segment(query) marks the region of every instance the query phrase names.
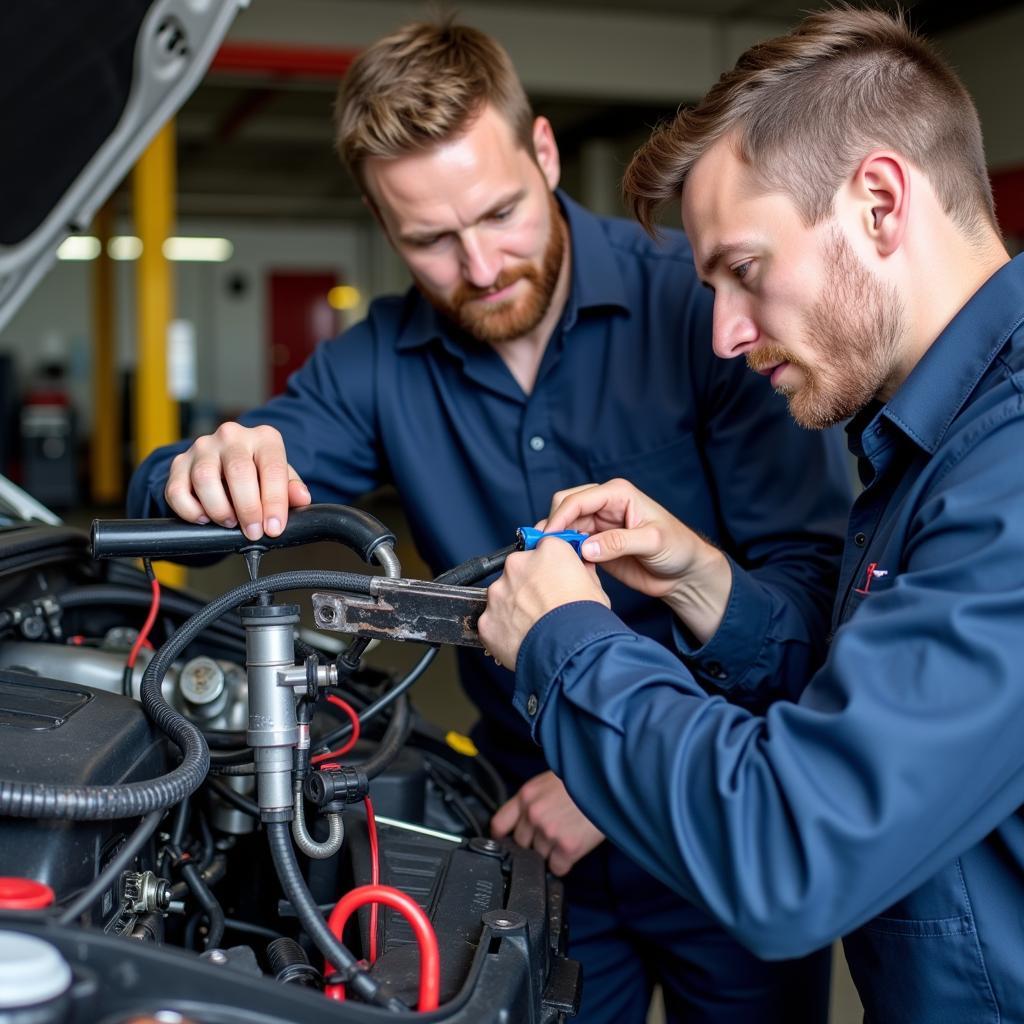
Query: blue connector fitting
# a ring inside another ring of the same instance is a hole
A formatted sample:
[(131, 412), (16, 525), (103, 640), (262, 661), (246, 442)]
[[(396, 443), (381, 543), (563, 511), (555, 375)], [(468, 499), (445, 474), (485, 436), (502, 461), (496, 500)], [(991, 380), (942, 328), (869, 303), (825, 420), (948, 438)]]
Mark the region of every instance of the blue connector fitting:
[(559, 531), (547, 533), (532, 527), (519, 527), (516, 532), (516, 550), (534, 550), (541, 539), (549, 537), (555, 537), (567, 542), (572, 546), (578, 555), (582, 558), (581, 547), (582, 543), (588, 538), (589, 534), (571, 530)]

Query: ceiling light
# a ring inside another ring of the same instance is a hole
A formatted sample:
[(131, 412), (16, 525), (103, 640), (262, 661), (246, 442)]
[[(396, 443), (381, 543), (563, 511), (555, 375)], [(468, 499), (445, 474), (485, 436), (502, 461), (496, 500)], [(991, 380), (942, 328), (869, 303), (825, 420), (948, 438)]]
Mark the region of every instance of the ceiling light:
[(168, 238), (163, 245), (163, 253), (168, 260), (183, 261), (223, 262), (231, 258), (233, 251), (233, 245), (228, 239), (217, 237), (187, 237), (178, 236)]
[(138, 259), (142, 251), (143, 246), (141, 240), (135, 236), (112, 236), (108, 243), (107, 250), (108, 254), (112, 259), (120, 261), (130, 261)]
[(57, 251), (57, 258), (63, 260), (88, 261), (96, 258), (100, 251), (100, 244), (97, 238), (91, 236), (71, 235), (62, 242)]

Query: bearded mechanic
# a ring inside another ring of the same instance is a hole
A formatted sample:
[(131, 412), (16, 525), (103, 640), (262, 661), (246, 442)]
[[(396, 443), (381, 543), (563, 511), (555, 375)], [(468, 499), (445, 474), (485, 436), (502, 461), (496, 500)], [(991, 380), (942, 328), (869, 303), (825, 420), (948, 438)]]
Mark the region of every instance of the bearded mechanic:
[[(317, 350), (280, 396), (209, 436), (156, 451), (132, 478), (128, 512), (137, 515), (176, 513), (189, 521), (240, 524), (251, 539), (280, 533), (291, 507), (316, 501), (348, 501), (388, 481), (397, 486), (419, 550), (434, 572), (510, 543), (516, 526), (536, 521), (559, 488), (598, 476), (623, 473), (653, 491), (753, 573), (768, 631), (785, 635), (796, 678), (818, 660), (846, 505), (841, 467), (820, 438), (795, 429), (769, 387), (710, 353), (711, 298), (696, 282), (689, 246), (678, 233), (657, 247), (632, 223), (592, 215), (558, 191), (559, 152), (549, 122), (534, 117), (507, 55), (493, 39), (466, 26), (417, 24), (381, 40), (358, 57), (342, 85), (337, 110), (337, 145), (385, 234), (416, 282), (406, 295), (374, 301), (366, 320)], [(513, 676), (475, 651), (459, 651), (462, 681), (483, 714), (473, 737), (517, 793), (494, 817), (492, 828), (540, 851), (566, 880), (571, 954), (584, 964), (582, 1021), (643, 1022), (652, 984), (663, 983), (670, 1020), (722, 1024), (824, 1021), (827, 965), (824, 955), (784, 966), (762, 964), (689, 904), (622, 855), (583, 817), (545, 763), (509, 703)], [(613, 602), (626, 621), (660, 642), (671, 640), (670, 616), (660, 603), (609, 582)], [(775, 468), (751, 458), (754, 446), (789, 453)]]
[[(695, 108), (683, 111), (638, 152), (625, 183), (644, 224), (659, 200), (678, 200), (701, 276), (714, 289), (714, 348), (725, 359), (741, 356), (787, 397), (794, 418), (813, 429), (844, 419), (864, 488), (853, 505), (828, 657), (795, 703), (777, 702), (762, 717), (707, 694), (673, 655), (635, 632), (610, 609), (592, 565), (667, 603), (690, 631), (682, 647), (693, 658), (756, 620), (749, 575), (688, 529), (665, 508), (622, 480), (559, 494), (546, 528), (590, 530), (585, 565), (557, 539), (510, 558), (480, 621), (481, 636), (517, 673), (515, 702), (583, 812), (651, 872), (714, 914), (732, 934), (762, 956), (792, 956), (840, 936), (870, 1024), (1007, 1024), (1024, 1020), (1024, 462), (1024, 257), (1010, 261), (996, 224), (977, 113), (963, 84), (932, 48), (888, 13), (842, 8), (808, 17), (794, 32), (751, 48)], [(755, 673), (731, 677), (754, 690), (784, 672), (767, 651)]]

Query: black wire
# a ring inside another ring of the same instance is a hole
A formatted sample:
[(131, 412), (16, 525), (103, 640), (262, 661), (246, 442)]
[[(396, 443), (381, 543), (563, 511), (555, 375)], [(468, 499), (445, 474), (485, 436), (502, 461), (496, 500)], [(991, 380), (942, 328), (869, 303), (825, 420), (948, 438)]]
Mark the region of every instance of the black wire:
[(427, 762), (426, 767), (428, 776), (440, 791), (445, 801), (451, 805), (469, 829), (473, 836), (478, 837), (482, 836), (483, 832), (480, 824), (461, 796), (450, 783), (445, 780), (441, 774), (436, 771), (436, 767)]
[[(361, 726), (387, 707), (410, 688), (420, 677), (439, 652), (437, 646), (430, 646), (419, 661), (401, 681), (357, 714)], [(318, 740), (316, 753), (329, 750), (339, 741), (352, 733), (352, 724), (348, 722)]]
[(118, 853), (96, 877), (58, 916), (57, 921), (61, 924), (68, 924), (73, 922), (91, 907), (119, 877), (121, 873), (133, 859), (155, 832), (164, 812), (164, 808), (159, 808), (146, 815), (128, 838), (124, 845)]
[(508, 556), (516, 550), (516, 544), (499, 549), (489, 554), (475, 557), (449, 569), (437, 576), (433, 582), (451, 585), (469, 586), (500, 570), (503, 566)]
[(210, 774), (216, 776), (243, 777), (251, 776), (255, 775), (255, 762), (235, 765), (231, 764), (211, 764)]
[[(63, 611), (99, 605), (110, 607), (126, 606), (135, 607), (148, 607), (151, 601), (151, 593), (139, 587), (126, 584), (94, 584), (75, 588), (61, 595), (59, 602)], [(169, 591), (161, 596), (161, 611), (187, 619), (204, 607), (206, 602), (186, 596), (176, 591)], [(244, 629), (237, 615), (229, 613), (209, 627), (209, 631), (220, 633), (222, 642), (230, 642), (234, 648), (244, 644)]]
[[(194, 863), (186, 861), (181, 863), (179, 869), (184, 880), (207, 917), (208, 925), (205, 948), (210, 949), (219, 947), (223, 936), (225, 915), (221, 906), (204, 879), (199, 869)], [(179, 856), (181, 851), (175, 851)]]
[(232, 918), (226, 917), (224, 920), (224, 926), (225, 930), (233, 930), (244, 933), (255, 935), (273, 940), (283, 938), (282, 934), (264, 926)]
[(467, 772), (463, 771), (440, 756), (414, 747), (426, 761), (432, 767), (454, 784), (460, 784), (469, 788), (474, 796), (492, 816), (501, 805)]
[(237, 792), (218, 779), (208, 777), (207, 784), (212, 791), (216, 793), (219, 797), (240, 811), (255, 818), (260, 819), (260, 810), (257, 804), (246, 796)]

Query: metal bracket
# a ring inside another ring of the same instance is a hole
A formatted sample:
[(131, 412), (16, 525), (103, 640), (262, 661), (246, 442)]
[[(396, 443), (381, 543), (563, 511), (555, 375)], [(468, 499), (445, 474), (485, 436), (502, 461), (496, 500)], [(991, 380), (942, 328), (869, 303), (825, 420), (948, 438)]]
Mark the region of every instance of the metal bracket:
[(377, 638), (474, 647), (483, 647), (477, 632), (477, 622), (486, 605), (486, 590), (482, 588), (453, 586), (417, 580), (373, 577), (370, 596), (341, 593), (313, 593), (312, 598), (316, 628)]

